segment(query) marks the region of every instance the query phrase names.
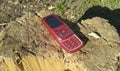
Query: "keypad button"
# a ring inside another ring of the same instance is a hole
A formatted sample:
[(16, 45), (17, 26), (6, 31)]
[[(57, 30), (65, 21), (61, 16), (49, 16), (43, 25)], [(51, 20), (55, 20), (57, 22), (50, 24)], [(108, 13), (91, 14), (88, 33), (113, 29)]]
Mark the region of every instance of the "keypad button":
[(72, 46), (76, 45), (75, 44), (74, 41), (71, 45)]
[(66, 31), (67, 30), (62, 30), (61, 32), (63, 35)]
[(69, 49), (71, 49), (75, 48), (81, 44), (81, 43), (77, 37), (73, 36), (71, 37), (63, 42), (62, 42), (65, 47)]

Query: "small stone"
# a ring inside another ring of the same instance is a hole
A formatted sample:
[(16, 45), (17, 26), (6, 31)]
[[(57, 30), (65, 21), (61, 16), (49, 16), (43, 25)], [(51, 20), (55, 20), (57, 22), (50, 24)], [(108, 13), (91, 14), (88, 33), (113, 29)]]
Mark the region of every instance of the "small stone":
[(71, 19), (75, 18), (75, 16), (71, 15), (70, 17)]

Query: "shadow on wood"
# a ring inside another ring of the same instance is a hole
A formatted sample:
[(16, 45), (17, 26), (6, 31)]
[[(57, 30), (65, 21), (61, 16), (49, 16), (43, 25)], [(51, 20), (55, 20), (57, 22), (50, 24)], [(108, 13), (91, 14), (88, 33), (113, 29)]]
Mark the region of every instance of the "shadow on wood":
[(81, 20), (90, 19), (94, 17), (99, 17), (103, 18), (107, 20), (109, 20), (110, 24), (114, 26), (114, 28), (115, 26), (120, 36), (120, 9), (117, 9), (111, 10), (107, 7), (102, 7), (98, 5), (99, 6), (94, 6), (88, 9), (85, 13), (78, 21), (80, 22)]

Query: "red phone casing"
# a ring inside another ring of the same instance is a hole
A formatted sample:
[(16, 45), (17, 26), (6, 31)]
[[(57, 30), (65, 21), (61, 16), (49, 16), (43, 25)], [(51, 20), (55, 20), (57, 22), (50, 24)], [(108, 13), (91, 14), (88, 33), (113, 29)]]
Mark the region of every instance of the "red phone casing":
[[(43, 20), (41, 20), (44, 25), (50, 33), (57, 41), (62, 47), (63, 49), (70, 53), (72, 53), (78, 51), (81, 47), (82, 49), (83, 43), (83, 41), (79, 38), (78, 37), (75, 33), (74, 35), (74, 32), (64, 23), (66, 22), (64, 22), (56, 15), (52, 14), (52, 15), (47, 16), (43, 18), (41, 19)], [(61, 25), (57, 27), (53, 28), (52, 28), (47, 24), (46, 19), (50, 17), (51, 16), (53, 16), (54, 17), (61, 22)]]

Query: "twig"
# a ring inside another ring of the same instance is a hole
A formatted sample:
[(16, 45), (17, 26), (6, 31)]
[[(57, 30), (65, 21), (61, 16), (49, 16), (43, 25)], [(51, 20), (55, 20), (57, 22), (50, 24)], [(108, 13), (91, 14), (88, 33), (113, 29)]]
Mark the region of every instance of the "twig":
[(7, 24), (7, 23), (1, 23), (0, 26), (8, 25)]

